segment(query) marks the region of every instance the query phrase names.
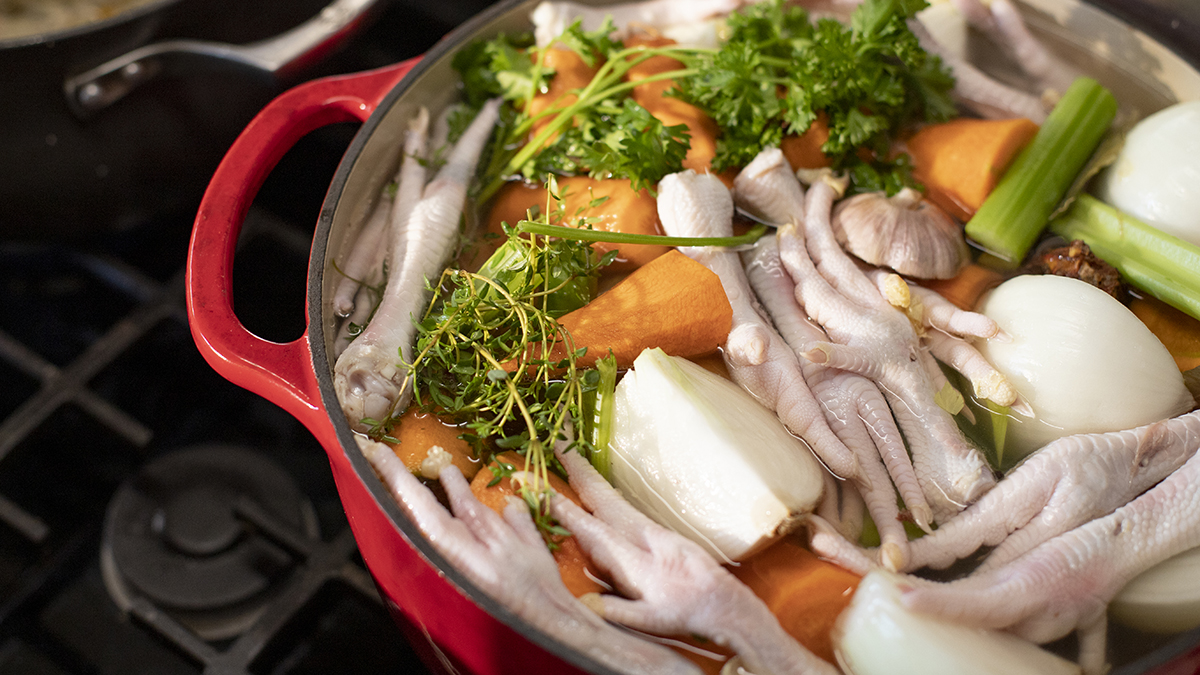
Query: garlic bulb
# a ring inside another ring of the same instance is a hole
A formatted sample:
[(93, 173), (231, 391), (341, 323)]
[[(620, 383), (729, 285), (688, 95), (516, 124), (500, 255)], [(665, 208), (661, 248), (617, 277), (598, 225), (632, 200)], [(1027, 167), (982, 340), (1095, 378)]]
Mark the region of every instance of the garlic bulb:
[(1142, 120), (1131, 130), (1117, 159), (1098, 179), (1098, 196), (1104, 201), (1152, 226), (1194, 244), (1200, 245), (1200, 166), (1200, 101), (1191, 101), (1173, 105)]
[(1036, 673), (1047, 675), (1080, 673), (1079, 666), (1007, 632), (970, 628), (954, 622), (912, 612), (902, 606), (899, 576), (876, 569), (862, 579), (851, 603), (838, 619), (833, 632), (834, 647), (839, 663), (845, 672), (860, 675), (1006, 675), (1014, 673)]
[(990, 340), (979, 345), (979, 352), (1005, 376), (1034, 413), (1032, 418), (1013, 412), (1008, 422), (1005, 456), (1021, 457), (1057, 438), (1078, 433), (1106, 432), (1129, 429), (1190, 411), (1194, 403), (1168, 350), (1129, 309), (1098, 288), (1077, 279), (1050, 275), (1025, 275), (1006, 281), (983, 298), (976, 310), (994, 320), (1011, 340)]
[(848, 252), (873, 265), (888, 267), (903, 275), (927, 279), (947, 279), (955, 276), (969, 260), (969, 251), (960, 226), (937, 206), (923, 199), (921, 193), (905, 188), (891, 198), (880, 192), (860, 194), (840, 202), (833, 212), (832, 224), (838, 240)]
[(742, 560), (796, 524), (797, 515), (812, 511), (822, 494), (824, 470), (806, 445), (787, 431), (776, 415), (735, 384), (683, 358), (669, 356), (659, 349), (643, 350), (617, 387), (610, 445), (612, 483), (631, 504), (661, 524), (700, 544), (720, 561)]

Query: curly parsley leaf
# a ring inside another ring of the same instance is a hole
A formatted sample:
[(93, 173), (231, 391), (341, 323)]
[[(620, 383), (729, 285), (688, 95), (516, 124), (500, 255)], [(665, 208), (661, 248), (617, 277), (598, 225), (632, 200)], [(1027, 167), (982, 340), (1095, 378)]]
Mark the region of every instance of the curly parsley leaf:
[(616, 31), (612, 16), (608, 15), (601, 26), (593, 31), (583, 31), (582, 26), (582, 19), (577, 19), (556, 41), (575, 51), (589, 67), (594, 67), (601, 58), (607, 59), (611, 55), (622, 48), (622, 44), (611, 39), (611, 35)]
[(548, 174), (568, 175), (585, 173), (597, 178), (629, 178), (632, 189), (654, 188), (664, 175), (682, 170), (682, 163), (690, 147), (690, 138), (686, 125), (667, 126), (629, 97), (619, 101), (609, 100), (596, 105), (586, 114), (577, 115), (574, 126), (566, 130), (551, 144), (536, 156), (522, 171), (530, 180)]
[[(811, 23), (805, 10), (774, 0), (753, 5), (729, 18), (730, 37), (718, 52), (690, 59), (699, 74), (678, 80), (679, 96), (705, 110), (722, 128), (713, 169), (718, 170), (745, 165), (764, 148), (778, 144), (785, 133), (804, 133), (822, 111), (827, 116), (830, 134), (822, 149), (836, 168), (850, 171), (852, 180), (874, 176), (872, 183), (889, 185), (912, 183), (903, 170), (878, 159), (888, 156), (891, 139), (903, 128), (921, 121), (942, 121), (956, 114), (948, 93), (954, 81), (939, 59), (924, 52), (906, 21), (927, 4), (924, 0), (864, 0), (847, 26), (828, 18)], [(880, 171), (892, 173), (883, 180)]]
[(501, 97), (509, 101), (525, 101), (542, 89), (552, 72), (536, 67), (527, 50), (533, 43), (533, 37), (527, 33), (516, 36), (501, 34), (493, 39), (471, 43), (456, 53), (451, 66), (461, 74), (465, 104), (475, 110), (490, 98)]

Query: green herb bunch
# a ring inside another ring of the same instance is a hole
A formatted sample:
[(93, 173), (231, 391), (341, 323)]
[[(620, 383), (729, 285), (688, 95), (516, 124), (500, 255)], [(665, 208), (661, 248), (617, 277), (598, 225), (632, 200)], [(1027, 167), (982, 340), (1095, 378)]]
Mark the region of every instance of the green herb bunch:
[[(547, 91), (552, 72), (543, 66), (545, 49), (534, 46), (529, 36), (503, 36), (472, 44), (460, 52), (452, 63), (462, 76), (465, 106), (461, 116), (468, 120), (475, 108), (491, 97), (501, 96), (508, 104), (483, 167), (479, 200), (485, 201), (512, 175), (540, 182), (548, 175), (589, 175), (600, 178), (629, 178), (634, 189), (653, 188), (664, 175), (680, 171), (691, 142), (685, 125), (665, 126), (629, 96), (635, 84), (623, 80), (629, 69), (658, 54), (678, 57), (697, 51), (675, 46), (652, 48), (642, 46), (627, 48), (609, 38), (614, 30), (610, 19), (596, 31), (583, 31), (579, 20), (564, 32), (554, 47), (570, 47), (590, 66), (600, 65), (597, 74), (570, 105), (555, 105), (536, 116), (526, 114), (533, 96)], [(646, 78), (642, 82), (671, 78), (689, 72), (685, 69)], [(547, 121), (531, 139), (534, 123)]]
[[(520, 491), (544, 533), (554, 534), (546, 499), (547, 473), (555, 459), (546, 449), (562, 438), (569, 419), (581, 420), (600, 379), (599, 371), (577, 367), (576, 361), (585, 350), (575, 349), (569, 334), (555, 319), (589, 302), (601, 267), (611, 262), (615, 252), (599, 258), (587, 243), (539, 236), (519, 236), (515, 228), (507, 228), (508, 239), (477, 273), (455, 268), (445, 270), (434, 289), (434, 297), (424, 317), (418, 322), (415, 355), (411, 364), (403, 364), (413, 385), (414, 404), (462, 423), (465, 438), (480, 457), (492, 450), (514, 450), (525, 457), (525, 468), (535, 479), (522, 483)], [(386, 437), (395, 417), (375, 429), (376, 437)], [(588, 451), (586, 437), (575, 442)], [(551, 353), (566, 355), (551, 359)]]
[(698, 74), (677, 80), (681, 97), (705, 110), (722, 128), (713, 169), (744, 166), (764, 148), (778, 145), (785, 133), (803, 134), (823, 111), (831, 133), (822, 148), (837, 170), (848, 170), (858, 191), (906, 185), (907, 162), (888, 162), (891, 141), (903, 128), (921, 121), (944, 121), (957, 114), (949, 95), (954, 80), (937, 56), (926, 54), (905, 22), (928, 3), (923, 0), (865, 0), (854, 13), (848, 26), (830, 18), (812, 22), (803, 8), (773, 0), (752, 5), (728, 19), (729, 37), (718, 52), (696, 56), (690, 63)]

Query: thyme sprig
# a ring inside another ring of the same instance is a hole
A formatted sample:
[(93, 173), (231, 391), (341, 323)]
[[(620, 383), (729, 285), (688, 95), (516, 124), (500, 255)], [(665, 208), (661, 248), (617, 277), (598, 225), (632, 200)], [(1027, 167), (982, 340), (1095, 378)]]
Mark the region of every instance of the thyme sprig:
[[(462, 436), (481, 457), (491, 450), (514, 450), (525, 458), (518, 492), (529, 505), (539, 527), (549, 537), (559, 535), (548, 513), (549, 472), (555, 460), (547, 449), (564, 437), (568, 420), (581, 418), (586, 394), (596, 388), (600, 374), (576, 365), (585, 350), (576, 349), (569, 333), (555, 319), (590, 300), (599, 268), (613, 257), (598, 258), (587, 243), (536, 236), (526, 238), (510, 227), (507, 241), (477, 273), (450, 267), (432, 288), (434, 296), (417, 327), (417, 342), (413, 362), (402, 364), (416, 405), (460, 421), (465, 430)], [(372, 430), (377, 437), (386, 437), (401, 411)], [(586, 449), (586, 438), (575, 442)]]

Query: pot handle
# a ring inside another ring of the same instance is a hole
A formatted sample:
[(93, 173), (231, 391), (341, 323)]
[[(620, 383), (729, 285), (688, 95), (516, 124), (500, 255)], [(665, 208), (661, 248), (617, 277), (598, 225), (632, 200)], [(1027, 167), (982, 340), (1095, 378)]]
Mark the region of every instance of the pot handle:
[(63, 86), (68, 106), (79, 119), (86, 119), (120, 100), (137, 87), (160, 76), (189, 74), (209, 70), (239, 70), (264, 76), (273, 81), (286, 80), (328, 53), (357, 29), (378, 0), (335, 0), (314, 17), (294, 28), (272, 38), (246, 45), (182, 39), (165, 41), (141, 47), (67, 79)]
[(252, 200), (275, 165), (298, 140), (315, 129), (335, 123), (366, 120), (382, 100), (416, 64), (420, 57), (387, 67), (353, 75), (319, 79), (295, 87), (273, 100), (252, 120), (230, 148), (213, 175), (199, 207), (189, 247), (185, 284), (189, 325), (198, 348), (211, 367), (228, 380), (275, 403), (300, 420), (323, 444), (334, 432), (321, 401), (306, 330), (300, 338), (284, 344), (266, 340), (248, 331), (234, 313), (232, 302), (232, 271), (236, 242)]

